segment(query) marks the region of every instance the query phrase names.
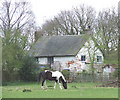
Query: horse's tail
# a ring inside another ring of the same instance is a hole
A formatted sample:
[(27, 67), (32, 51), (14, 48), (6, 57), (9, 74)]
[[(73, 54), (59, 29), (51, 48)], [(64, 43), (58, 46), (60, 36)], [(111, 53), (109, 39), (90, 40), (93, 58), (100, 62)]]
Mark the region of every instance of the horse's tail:
[(40, 72), (38, 78), (38, 84), (39, 84), (41, 79), (42, 73), (43, 72)]

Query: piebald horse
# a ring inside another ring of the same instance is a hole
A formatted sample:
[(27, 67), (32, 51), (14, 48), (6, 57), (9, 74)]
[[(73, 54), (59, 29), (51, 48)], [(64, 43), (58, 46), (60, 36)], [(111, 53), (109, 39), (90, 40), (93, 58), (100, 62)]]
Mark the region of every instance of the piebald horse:
[(46, 80), (56, 81), (55, 82), (54, 89), (56, 89), (56, 85), (58, 81), (60, 89), (62, 89), (61, 82), (62, 82), (64, 89), (67, 89), (67, 82), (64, 77), (62, 73), (58, 71), (52, 71), (46, 70), (39, 73), (39, 75), (38, 82), (39, 84), (42, 76), (43, 81), (42, 79), (42, 84), (41, 88), (44, 89), (43, 86), (45, 82), (45, 88), (47, 88), (46, 84)]

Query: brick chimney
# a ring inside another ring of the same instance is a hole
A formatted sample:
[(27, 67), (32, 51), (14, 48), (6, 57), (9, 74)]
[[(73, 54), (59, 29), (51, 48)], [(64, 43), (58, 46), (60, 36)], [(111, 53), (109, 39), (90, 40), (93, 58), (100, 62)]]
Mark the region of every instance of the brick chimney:
[(42, 35), (43, 37), (42, 31), (35, 31), (34, 35), (35, 43)]
[(92, 30), (90, 24), (86, 30), (85, 29), (85, 34), (92, 34)]

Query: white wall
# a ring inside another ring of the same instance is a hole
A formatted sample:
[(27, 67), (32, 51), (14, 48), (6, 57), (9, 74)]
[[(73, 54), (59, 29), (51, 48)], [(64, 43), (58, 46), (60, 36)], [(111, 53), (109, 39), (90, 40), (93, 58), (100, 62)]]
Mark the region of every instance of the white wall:
[(90, 62), (90, 56), (89, 58), (88, 48), (90, 47), (89, 51), (90, 49), (90, 55), (92, 55), (95, 51), (95, 62), (97, 62), (97, 56), (102, 56), (102, 62), (100, 63), (102, 63), (104, 59), (103, 60), (103, 56), (100, 50), (96, 48), (93, 41), (91, 40), (89, 40), (89, 44), (87, 41), (85, 44), (78, 53), (77, 56), (80, 60), (82, 55), (86, 55), (86, 62)]
[(47, 64), (47, 58), (38, 58), (39, 65), (40, 64)]
[(75, 57), (54, 57), (54, 61), (59, 61), (63, 69), (67, 68), (67, 64), (70, 60), (71, 61), (75, 60)]

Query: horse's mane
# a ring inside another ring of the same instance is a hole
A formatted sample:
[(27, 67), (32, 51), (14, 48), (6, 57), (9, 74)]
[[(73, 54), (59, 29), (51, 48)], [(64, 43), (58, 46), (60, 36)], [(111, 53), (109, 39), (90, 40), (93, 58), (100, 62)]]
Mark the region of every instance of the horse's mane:
[(62, 73), (61, 74), (63, 79), (66, 83), (66, 80)]

